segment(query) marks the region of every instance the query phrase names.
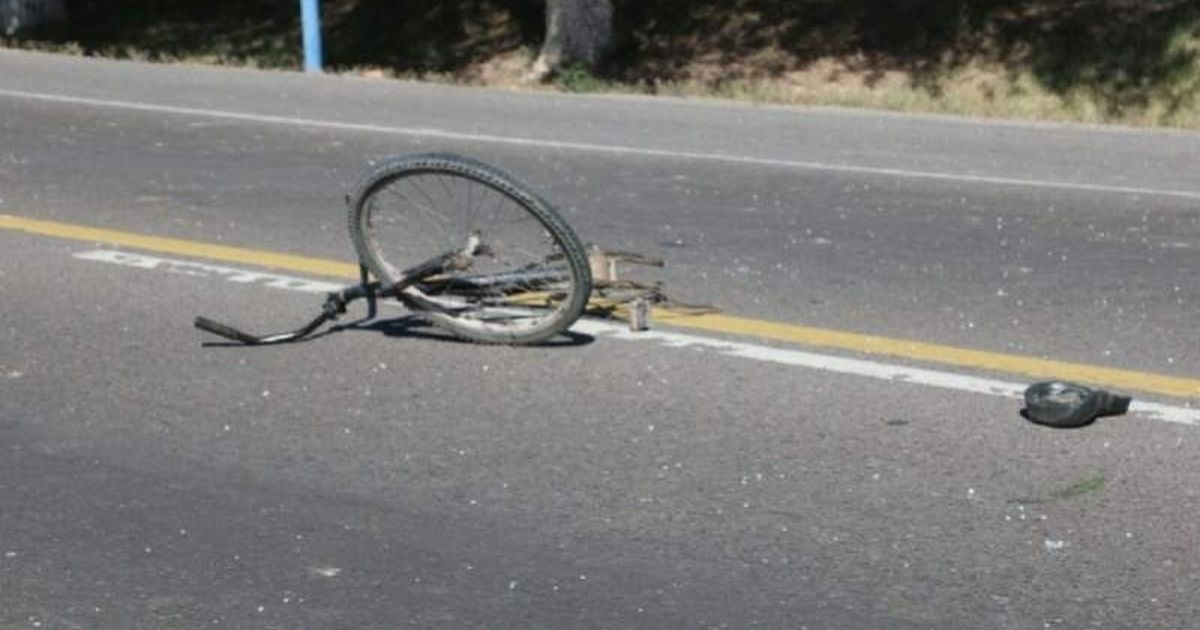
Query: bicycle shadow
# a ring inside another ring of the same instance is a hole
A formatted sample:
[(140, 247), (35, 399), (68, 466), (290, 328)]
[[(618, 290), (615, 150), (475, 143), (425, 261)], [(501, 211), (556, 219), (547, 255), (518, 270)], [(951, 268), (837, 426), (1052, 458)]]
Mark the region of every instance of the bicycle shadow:
[[(385, 336), (473, 345), (479, 345), (479, 342), (464, 339), (441, 329), (418, 316), (409, 315), (386, 319), (365, 318), (339, 325), (335, 325), (297, 340), (275, 344), (263, 345), (290, 345), (309, 342), (337, 333), (348, 332), (361, 332), (381, 334)], [(583, 347), (596, 341), (594, 336), (568, 330), (544, 342), (526, 346), (537, 348), (552, 348)], [(204, 348), (214, 347), (219, 348), (246, 347), (246, 344), (229, 341), (206, 341), (201, 344)]]
[[(444, 330), (417, 316), (410, 316), (386, 319), (362, 320), (348, 324), (344, 327), (346, 330), (372, 332), (377, 332), (389, 337), (396, 337), (431, 340), (479, 346), (479, 342), (464, 339)], [(532, 347), (578, 347), (588, 345), (596, 341), (594, 336), (568, 330), (546, 341), (529, 346)], [(335, 327), (331, 332), (339, 327)]]

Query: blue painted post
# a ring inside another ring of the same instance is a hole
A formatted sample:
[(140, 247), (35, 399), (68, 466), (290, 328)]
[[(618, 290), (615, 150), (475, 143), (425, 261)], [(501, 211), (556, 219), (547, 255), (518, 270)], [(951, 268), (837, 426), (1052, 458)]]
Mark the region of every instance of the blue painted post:
[(304, 71), (312, 73), (321, 73), (323, 64), (319, 8), (319, 0), (300, 0), (301, 10), (304, 57)]

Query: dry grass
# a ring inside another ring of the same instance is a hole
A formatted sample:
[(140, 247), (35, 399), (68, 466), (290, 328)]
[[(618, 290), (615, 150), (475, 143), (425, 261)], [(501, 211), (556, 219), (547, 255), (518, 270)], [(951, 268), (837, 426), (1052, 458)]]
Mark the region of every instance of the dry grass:
[[(949, 71), (942, 77), (936, 94), (921, 86), (915, 77), (901, 70), (867, 73), (850, 69), (841, 60), (823, 59), (802, 70), (791, 71), (777, 77), (742, 78), (717, 82), (695, 79), (662, 82), (641, 90), (659, 94), (690, 97), (715, 97), (762, 103), (865, 108), (914, 113), (931, 113), (980, 117), (1143, 126), (1163, 126), (1200, 129), (1200, 111), (1193, 107), (1173, 110), (1161, 103), (1151, 103), (1145, 107), (1110, 111), (1083, 90), (1060, 94), (1046, 89), (1029, 73), (1012, 74), (1004, 68), (977, 63)], [(611, 86), (628, 91), (639, 91), (636, 86)]]

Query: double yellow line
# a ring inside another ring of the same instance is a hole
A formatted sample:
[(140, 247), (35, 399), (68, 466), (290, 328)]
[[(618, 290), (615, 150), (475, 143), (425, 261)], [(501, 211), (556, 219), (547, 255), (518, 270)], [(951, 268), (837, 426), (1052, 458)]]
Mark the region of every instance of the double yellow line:
[[(1200, 380), (970, 349), (718, 314), (683, 314), (664, 309), (654, 309), (654, 320), (671, 326), (726, 334), (741, 335), (812, 346), (909, 359), (938, 364), (1000, 372), (1035, 378), (1052, 378), (1077, 381), (1124, 390), (1133, 390), (1181, 398), (1200, 398)], [(268, 267), (295, 272), (342, 278), (358, 278), (358, 264), (162, 237), (5, 215), (0, 215), (0, 229), (204, 259)]]

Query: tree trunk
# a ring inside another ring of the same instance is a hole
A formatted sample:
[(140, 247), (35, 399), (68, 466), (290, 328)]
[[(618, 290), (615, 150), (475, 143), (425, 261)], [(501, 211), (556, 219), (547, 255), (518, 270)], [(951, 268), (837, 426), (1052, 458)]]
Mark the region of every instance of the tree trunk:
[(50, 22), (65, 19), (66, 15), (65, 0), (0, 0), (0, 31), (5, 35), (10, 36), (22, 30), (34, 28)]
[(611, 0), (546, 0), (546, 37), (540, 54), (531, 71), (531, 78), (543, 79), (569, 65), (578, 64), (593, 69), (608, 51), (612, 41), (613, 9)]

